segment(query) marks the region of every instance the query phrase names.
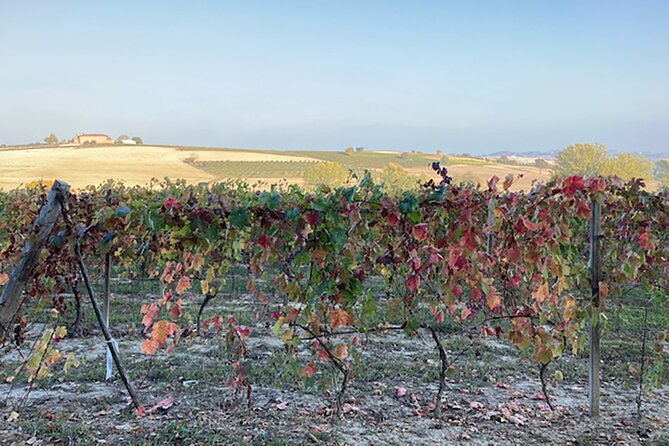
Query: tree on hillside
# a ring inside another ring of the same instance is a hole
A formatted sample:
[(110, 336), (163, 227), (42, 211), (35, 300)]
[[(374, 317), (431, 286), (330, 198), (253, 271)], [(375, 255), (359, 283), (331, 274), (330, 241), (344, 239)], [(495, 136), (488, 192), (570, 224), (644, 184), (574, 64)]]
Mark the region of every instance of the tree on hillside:
[(404, 191), (416, 188), (418, 184), (418, 178), (410, 175), (408, 171), (398, 164), (392, 163), (388, 163), (379, 176), (379, 180), (383, 185), (384, 189), (391, 194), (399, 194)]
[(559, 153), (555, 164), (553, 170), (555, 174), (560, 176), (579, 175), (586, 177), (593, 175), (601, 174), (609, 158), (605, 145), (597, 143), (579, 144), (570, 145)]
[(352, 147), (348, 147), (345, 149), (345, 153), (350, 156), (352, 156), (354, 152), (354, 149)]
[(518, 162), (514, 159), (507, 157), (509, 156), (504, 155), (502, 156), (500, 156), (497, 160), (497, 162), (501, 164), (512, 165), (518, 165)]
[(55, 145), (59, 143), (59, 140), (57, 136), (53, 133), (51, 133), (51, 134), (44, 138), (44, 140), (45, 144), (50, 145)]
[(114, 142), (118, 144), (125, 140), (129, 139), (131, 138), (127, 135), (123, 134), (116, 138)]
[(142, 145), (143, 143), (142, 139), (140, 137), (136, 136), (135, 136), (131, 138), (131, 139), (136, 142), (137, 145)]
[(653, 176), (653, 162), (644, 156), (626, 153), (622, 153), (617, 156), (606, 160), (601, 173), (604, 175), (614, 175), (626, 180), (633, 178), (651, 179)]
[(303, 177), (307, 185), (313, 187), (324, 185), (333, 188), (341, 186), (348, 180), (349, 174), (348, 170), (341, 164), (334, 162), (317, 162), (319, 163), (314, 163), (305, 169)]
[(661, 185), (669, 187), (669, 160), (659, 160), (655, 165), (654, 174), (655, 178)]
[(363, 147), (356, 147), (355, 150), (357, 152), (362, 152), (366, 149)]
[(644, 156), (627, 153), (622, 153), (614, 157), (608, 154), (605, 145), (595, 143), (593, 144), (574, 144), (559, 152), (553, 171), (558, 175), (564, 176), (573, 175), (581, 175), (585, 177), (596, 175), (617, 176), (625, 180), (636, 178), (650, 179), (653, 175), (653, 162)]

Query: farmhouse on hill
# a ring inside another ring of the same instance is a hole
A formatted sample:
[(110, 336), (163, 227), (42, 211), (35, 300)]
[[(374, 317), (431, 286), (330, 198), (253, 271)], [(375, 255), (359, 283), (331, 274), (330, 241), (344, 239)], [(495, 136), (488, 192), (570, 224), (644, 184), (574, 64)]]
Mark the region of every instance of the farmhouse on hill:
[(102, 134), (77, 134), (73, 139), (73, 143), (76, 144), (92, 143), (99, 144), (104, 144), (109, 143), (110, 145), (113, 141), (108, 135)]

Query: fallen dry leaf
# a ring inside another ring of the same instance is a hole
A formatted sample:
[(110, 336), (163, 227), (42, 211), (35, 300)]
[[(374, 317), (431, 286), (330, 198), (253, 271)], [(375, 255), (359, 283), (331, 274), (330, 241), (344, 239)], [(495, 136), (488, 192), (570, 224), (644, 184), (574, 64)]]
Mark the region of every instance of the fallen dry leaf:
[(346, 415), (346, 413), (359, 411), (359, 408), (348, 403), (346, 403), (342, 406), (342, 410)]
[(174, 397), (170, 396), (160, 401), (156, 404), (150, 409), (149, 409), (148, 413), (153, 413), (159, 410), (167, 410), (171, 407), (173, 406), (174, 402), (175, 402)]
[(328, 424), (318, 424), (311, 427), (311, 431), (314, 432), (324, 433), (328, 433), (332, 431), (332, 426)]
[(472, 409), (476, 410), (485, 408), (485, 407), (482, 403), (475, 401), (470, 401), (469, 404), (470, 409)]

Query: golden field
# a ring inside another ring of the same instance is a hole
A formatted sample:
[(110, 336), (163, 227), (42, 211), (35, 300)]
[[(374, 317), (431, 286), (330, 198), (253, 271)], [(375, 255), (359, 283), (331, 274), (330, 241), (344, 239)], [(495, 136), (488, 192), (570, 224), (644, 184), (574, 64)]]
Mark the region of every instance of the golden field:
[[(290, 166), (308, 166), (310, 162), (327, 161), (341, 162), (349, 168), (379, 170), (391, 162), (402, 165), (411, 175), (429, 177), (433, 174), (428, 164), (440, 158), (434, 155), (412, 154), (409, 158), (400, 156), (400, 152), (386, 151), (368, 152), (345, 157), (339, 152), (288, 152), (235, 149), (217, 149), (143, 145), (139, 146), (105, 145), (88, 147), (67, 146), (54, 148), (34, 147), (0, 149), (0, 189), (11, 189), (36, 181), (64, 180), (76, 188), (92, 184), (99, 184), (111, 178), (122, 181), (129, 185), (146, 184), (153, 178), (183, 179), (190, 183), (207, 182), (229, 179), (242, 179), (252, 183), (259, 181), (274, 182), (284, 181), (290, 183), (302, 184), (302, 178)], [(524, 175), (513, 184), (515, 189), (529, 189), (533, 181), (547, 181), (550, 177), (550, 170), (527, 166), (514, 166), (468, 158), (449, 157), (447, 165), (450, 173), (456, 181), (472, 181), (483, 185), (493, 174), (503, 179), (507, 174)], [(197, 167), (212, 163), (224, 166), (217, 171)], [(262, 170), (240, 170), (239, 166), (263, 166)], [(236, 166), (236, 170), (227, 171), (227, 166)], [(269, 172), (265, 178), (258, 172)]]

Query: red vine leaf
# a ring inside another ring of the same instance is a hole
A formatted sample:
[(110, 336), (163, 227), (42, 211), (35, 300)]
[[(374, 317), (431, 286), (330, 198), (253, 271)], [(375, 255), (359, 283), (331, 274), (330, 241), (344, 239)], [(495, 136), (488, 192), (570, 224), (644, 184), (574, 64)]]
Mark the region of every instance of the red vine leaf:
[(145, 315), (142, 319), (143, 324), (147, 329), (153, 322), (153, 320), (157, 314), (159, 310), (158, 306), (153, 303), (149, 305), (144, 304), (141, 308), (141, 313)]
[(140, 345), (140, 351), (145, 354), (150, 355), (151, 355), (155, 354), (160, 346), (160, 345), (156, 340), (152, 339), (144, 339)]
[(424, 241), (427, 237), (427, 233), (428, 225), (425, 223), (421, 223), (413, 226), (412, 230), (412, 234), (415, 239), (419, 241)]
[(188, 276), (182, 276), (179, 280), (176, 289), (177, 294), (182, 294), (187, 290), (191, 288), (191, 284), (190, 277)]
[(300, 374), (300, 376), (308, 378), (312, 378), (316, 371), (316, 366), (312, 363), (308, 363), (303, 369)]
[(418, 275), (412, 274), (405, 281), (405, 285), (413, 292), (414, 292), (419, 288), (420, 284), (420, 278)]
[(170, 317), (174, 320), (178, 319), (181, 314), (182, 314), (181, 307), (182, 303), (181, 299), (178, 299), (174, 304), (170, 310)]
[(250, 335), (250, 329), (245, 326), (241, 325), (236, 327), (235, 328), (235, 329), (238, 335), (242, 341), (246, 340)]
[(562, 193), (569, 197), (573, 197), (577, 191), (585, 189), (585, 185), (583, 181), (583, 177), (581, 176), (576, 175), (565, 178), (562, 189)]

